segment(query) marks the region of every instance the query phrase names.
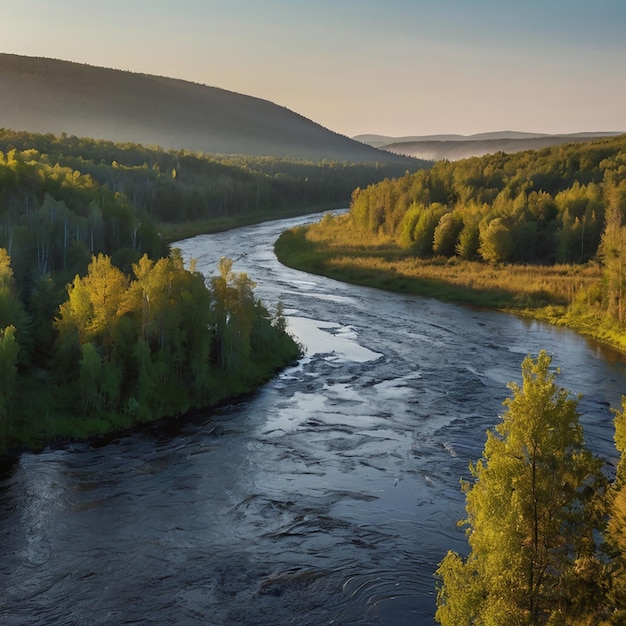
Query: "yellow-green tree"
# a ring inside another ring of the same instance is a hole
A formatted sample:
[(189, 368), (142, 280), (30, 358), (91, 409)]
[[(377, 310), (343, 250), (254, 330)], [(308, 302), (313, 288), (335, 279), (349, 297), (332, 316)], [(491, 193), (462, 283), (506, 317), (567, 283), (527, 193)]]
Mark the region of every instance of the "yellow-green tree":
[(130, 286), (128, 293), (127, 309), (140, 312), (141, 326), (141, 336), (163, 348), (167, 342), (168, 328), (168, 315), (176, 301), (173, 291), (176, 272), (170, 258), (162, 258), (155, 262), (145, 254), (133, 267), (135, 277)]
[(613, 608), (611, 624), (626, 624), (626, 396), (622, 396), (622, 411), (615, 411), (615, 441), (617, 450), (620, 454), (620, 459), (617, 470), (616, 478), (609, 493), (609, 519), (606, 535), (612, 558), (612, 566), (610, 576), (610, 590), (609, 595)]
[(77, 276), (68, 287), (68, 299), (60, 305), (56, 326), (59, 332), (59, 344), (62, 360), (69, 362), (64, 375), (70, 378), (77, 376), (77, 383), (69, 386), (76, 395), (83, 414), (103, 409), (117, 410), (120, 397), (120, 386), (122, 382), (121, 359), (113, 353), (116, 347), (124, 352), (126, 340), (118, 336), (125, 313), (129, 278), (112, 264), (108, 256), (101, 254), (92, 257), (86, 277)]
[(128, 277), (111, 263), (110, 258), (103, 254), (93, 255), (86, 277), (76, 276), (72, 284), (68, 285), (68, 300), (61, 305), (57, 326), (62, 336), (76, 333), (81, 345), (87, 342), (92, 342), (102, 347), (104, 360), (108, 360), (111, 353), (111, 344), (114, 337), (117, 322), (125, 311), (126, 294), (129, 284)]
[(212, 287), (214, 302), (216, 341), (218, 350), (218, 362), (227, 369), (232, 369), (244, 358), (248, 357), (250, 350), (250, 336), (255, 316), (255, 300), (253, 292), (255, 284), (245, 273), (236, 273), (232, 271), (233, 260), (222, 256), (218, 266), (219, 276), (212, 278)]
[(626, 183), (612, 189), (610, 194), (608, 191), (608, 206), (606, 211), (605, 226), (598, 252), (603, 264), (604, 283), (606, 307), (610, 316), (622, 325), (626, 320), (625, 292), (626, 288), (626, 227), (624, 223), (624, 216), (626, 212)]
[(8, 436), (12, 418), (15, 412), (15, 404), (18, 397), (18, 368), (21, 352), (21, 342), (18, 337), (23, 338), (27, 317), (22, 303), (20, 299), (11, 266), (11, 259), (6, 249), (0, 247), (0, 423), (4, 428), (4, 436)]
[(479, 253), (486, 262), (495, 263), (508, 261), (514, 251), (513, 240), (509, 229), (501, 218), (497, 217), (481, 225), (479, 234), (480, 242)]
[(26, 320), (26, 316), (24, 307), (19, 297), (18, 290), (11, 265), (11, 258), (8, 252), (5, 248), (0, 248), (0, 328), (4, 328), (10, 325), (15, 326), (18, 333), (23, 332)]
[(450, 551), (440, 565), (436, 620), (443, 626), (482, 625), (590, 624), (603, 611), (602, 565), (596, 554), (594, 532), (600, 525), (595, 498), (601, 497), (605, 482), (600, 470), (601, 464), (585, 446), (577, 408), (578, 400), (555, 383), (556, 371), (550, 371), (551, 357), (543, 350), (534, 361), (528, 356), (522, 363), (522, 386), (511, 383), (512, 396), (505, 401), (506, 411), (498, 425), (488, 433), (482, 459), (470, 467), (475, 481), (462, 484), (466, 495), (468, 538), (471, 551), (465, 560)]
[(454, 255), (457, 242), (460, 233), (463, 227), (463, 220), (459, 212), (448, 212), (442, 216), (434, 231), (433, 240), (433, 254), (450, 257)]

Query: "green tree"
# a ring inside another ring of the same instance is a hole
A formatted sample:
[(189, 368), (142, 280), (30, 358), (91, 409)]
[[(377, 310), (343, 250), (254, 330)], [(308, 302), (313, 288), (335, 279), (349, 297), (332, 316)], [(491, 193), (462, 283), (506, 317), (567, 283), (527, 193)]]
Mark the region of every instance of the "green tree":
[(9, 326), (0, 330), (0, 424), (4, 425), (5, 436), (7, 435), (10, 428), (11, 419), (13, 415), (14, 404), (17, 397), (17, 370), (18, 356), (20, 348), (15, 339), (15, 326)]
[(250, 336), (255, 316), (255, 300), (253, 290), (256, 285), (245, 273), (236, 273), (232, 271), (233, 260), (222, 256), (218, 265), (220, 275), (212, 279), (212, 290), (214, 297), (214, 313), (218, 361), (223, 368), (231, 369), (248, 357), (250, 350)]
[(480, 246), (479, 229), (478, 223), (474, 220), (468, 219), (470, 220), (465, 221), (462, 229), (459, 234), (458, 241), (455, 248), (456, 254), (463, 259), (472, 260), (476, 258), (478, 254), (478, 250)]
[(427, 209), (421, 204), (413, 203), (407, 210), (402, 219), (398, 228), (398, 239), (401, 246), (408, 248), (412, 246), (415, 240), (414, 235), (415, 228), (422, 214)]
[(6, 249), (0, 247), (0, 328), (4, 328), (10, 325), (15, 326), (18, 333), (23, 332), (27, 319), (24, 307), (19, 295), (17, 286), (11, 266), (11, 259)]
[(609, 596), (612, 606), (615, 606), (611, 624), (626, 624), (626, 396), (622, 396), (622, 411), (615, 411), (615, 438), (616, 448), (620, 455), (616, 478), (609, 493), (609, 519), (606, 535), (612, 558), (612, 570), (609, 577), (611, 582)]
[(480, 246), (478, 251), (484, 260), (491, 263), (498, 263), (507, 261), (513, 252), (513, 240), (509, 229), (504, 223), (501, 218), (495, 218), (489, 222), (480, 229)]
[(102, 361), (95, 347), (90, 341), (81, 345), (81, 349), (80, 370), (78, 383), (83, 415), (98, 411), (102, 408), (101, 378), (102, 376)]
[(77, 332), (80, 343), (93, 342), (103, 347), (105, 360), (110, 359), (112, 342), (115, 336), (117, 322), (123, 313), (129, 282), (128, 277), (112, 264), (108, 256), (101, 254), (92, 257), (86, 277), (76, 276), (72, 284), (68, 285), (68, 299), (60, 307), (60, 317), (57, 323), (63, 341), (65, 334)]
[(448, 212), (442, 216), (434, 231), (433, 240), (433, 254), (450, 257), (455, 254), (455, 247), (460, 233), (463, 226), (463, 221), (461, 216), (455, 212)]
[(600, 470), (601, 464), (586, 448), (577, 410), (578, 399), (556, 385), (555, 378), (559, 371), (550, 372), (551, 357), (543, 350), (535, 361), (527, 356), (522, 364), (522, 386), (511, 383), (512, 396), (505, 401), (506, 410), (501, 422), (488, 434), (482, 459), (470, 466), (474, 479), (473, 484), (465, 482), (468, 535), (471, 550), (465, 561), (455, 553), (449, 552), (437, 569), (441, 580), (438, 591), (436, 620), (443, 625), (479, 624), (483, 625), (590, 624), (602, 607), (602, 566), (596, 555), (594, 532), (600, 525), (596, 498), (603, 494), (605, 482)]
[(413, 232), (413, 248), (417, 256), (422, 257), (427, 257), (433, 254), (433, 243), (435, 230), (443, 215), (447, 213), (447, 208), (439, 203), (434, 203), (421, 213)]
[(608, 314), (622, 325), (626, 319), (625, 293), (626, 283), (626, 226), (623, 225), (624, 213), (621, 207), (612, 206), (607, 209), (606, 224), (598, 252), (603, 265), (603, 274), (606, 294), (605, 299)]

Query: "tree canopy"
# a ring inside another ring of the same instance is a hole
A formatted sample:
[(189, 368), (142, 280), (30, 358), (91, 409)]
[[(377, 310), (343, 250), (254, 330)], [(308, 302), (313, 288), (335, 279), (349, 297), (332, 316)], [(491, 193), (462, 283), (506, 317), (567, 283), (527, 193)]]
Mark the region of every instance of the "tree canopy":
[[(0, 450), (19, 445), (21, 441), (78, 432), (78, 426), (42, 416), (66, 414), (82, 416), (86, 431), (108, 428), (97, 420), (131, 422), (177, 412), (250, 389), (298, 354), (298, 347), (285, 331), (284, 319), (271, 313), (254, 297), (254, 281), (223, 263), (208, 286), (203, 277), (184, 269), (181, 258), (171, 251), (158, 230), (163, 224), (242, 216), (260, 219), (269, 212), (302, 212), (321, 205), (346, 201), (354, 187), (404, 173), (406, 166), (417, 169), (425, 164), (309, 162), (283, 158), (205, 155), (67, 136), (44, 135), (0, 129), (0, 338), (7, 375), (0, 400), (4, 430)], [(21, 390), (34, 383), (40, 393), (24, 395)]]
[[(607, 204), (618, 204), (624, 210), (626, 136), (620, 136), (605, 140), (573, 144), (507, 155), (502, 152), (455, 162), (439, 161), (431, 168), (398, 178), (386, 180), (355, 191), (352, 196), (351, 211), (354, 227), (373, 234), (382, 233), (395, 239), (403, 246), (413, 248), (418, 256), (440, 255), (469, 257), (466, 245), (478, 225), (483, 241), (478, 253), (488, 262), (516, 261), (529, 262), (584, 262), (594, 257), (600, 243)], [(433, 247), (433, 233), (450, 228), (449, 212), (454, 215), (457, 247), (449, 245)], [(435, 228), (430, 228), (430, 242), (424, 246), (423, 229), (415, 227), (422, 220), (435, 220)]]
[[(0, 333), (0, 363), (3, 373), (0, 383), (0, 451), (29, 438), (32, 432), (71, 436), (144, 422), (213, 404), (226, 397), (249, 391), (299, 355), (301, 349), (286, 331), (281, 311), (271, 314), (253, 294), (254, 283), (244, 274), (235, 272), (229, 259), (222, 260), (219, 277), (208, 283), (200, 273), (186, 268), (177, 249), (167, 256), (154, 261), (144, 254), (132, 267), (132, 274), (126, 274), (102, 253), (92, 256), (85, 276), (77, 275), (67, 286), (66, 299), (58, 305), (51, 333), (44, 334), (55, 349), (35, 357), (40, 347), (30, 333), (28, 315), (16, 307), (19, 315), (5, 316)], [(0, 248), (0, 314), (2, 309), (2, 290), (12, 286), (8, 254)]]

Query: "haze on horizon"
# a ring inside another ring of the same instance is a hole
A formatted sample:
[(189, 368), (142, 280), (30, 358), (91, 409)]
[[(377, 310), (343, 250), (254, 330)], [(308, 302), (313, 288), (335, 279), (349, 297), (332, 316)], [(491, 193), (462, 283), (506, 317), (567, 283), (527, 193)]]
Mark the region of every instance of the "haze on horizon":
[(502, 130), (553, 133), (626, 130), (626, 37), (626, 4), (621, 0), (528, 0), (523, 3), (500, 3), (495, 0), (425, 2), (421, 0), (389, 0), (383, 3), (366, 0), (267, 0), (261, 3), (250, 0), (180, 0), (175, 3), (165, 0), (59, 0), (53, 4), (45, 0), (0, 0), (2, 52), (61, 59), (94, 65), (184, 79), (270, 100), (305, 116), (330, 129), (349, 136), (365, 133), (399, 136), (450, 133), (469, 134)]

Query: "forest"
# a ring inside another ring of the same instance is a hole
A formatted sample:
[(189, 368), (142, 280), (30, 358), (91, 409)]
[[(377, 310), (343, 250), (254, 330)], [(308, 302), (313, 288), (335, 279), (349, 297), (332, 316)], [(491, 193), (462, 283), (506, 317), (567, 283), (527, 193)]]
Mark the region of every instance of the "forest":
[(13, 194), (18, 186), (26, 194), (37, 194), (40, 205), (45, 194), (54, 195), (53, 176), (45, 176), (35, 189), (29, 189), (28, 172), (38, 168), (60, 177), (88, 180), (128, 203), (138, 220), (144, 215), (159, 225), (244, 216), (258, 221), (270, 215), (280, 216), (286, 213), (304, 213), (318, 207), (347, 205), (353, 188), (423, 168), (427, 162), (408, 159), (400, 163), (309, 161), (269, 156), (206, 155), (182, 150), (168, 150), (131, 143), (119, 143), (65, 135), (40, 134), (0, 129), (0, 151), (7, 155), (11, 154), (14, 188), (5, 188), (12, 178), (7, 176), (2, 188), (3, 197)]
[(223, 398), (249, 391), (298, 356), (300, 348), (286, 331), (280, 310), (270, 312), (254, 296), (254, 282), (244, 274), (237, 273), (229, 259), (223, 259), (210, 281), (184, 265), (178, 253), (167, 245), (173, 228), (206, 229), (227, 225), (237, 218), (250, 222), (345, 202), (355, 185), (401, 172), (398, 165), (319, 163), (264, 157), (218, 157), (82, 138), (0, 130), (0, 370), (0, 452), (39, 445), (52, 440), (103, 432), (216, 403)]
[(508, 262), (543, 263), (583, 263), (596, 256), (606, 224), (623, 205), (626, 194), (626, 136), (617, 138), (512, 154), (501, 153), (454, 162), (439, 161), (431, 169), (355, 190), (352, 198), (351, 213), (355, 227), (374, 234), (385, 233), (421, 257), (436, 255), (482, 260), (493, 263)]
[(440, 161), (428, 169), (354, 190), (349, 214), (327, 219), (303, 232), (286, 234), (276, 247), (282, 261), (359, 283), (515, 311), (562, 325), (566, 325), (626, 350), (624, 285), (626, 250), (626, 135), (508, 155), (501, 153), (454, 162)]

